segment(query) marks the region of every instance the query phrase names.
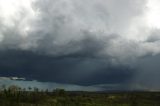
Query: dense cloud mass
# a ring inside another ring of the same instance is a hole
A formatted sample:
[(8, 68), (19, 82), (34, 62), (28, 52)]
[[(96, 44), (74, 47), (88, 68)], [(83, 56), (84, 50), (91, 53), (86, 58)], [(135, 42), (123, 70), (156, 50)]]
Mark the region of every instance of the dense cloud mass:
[[(152, 9), (156, 11), (151, 4), (155, 3), (159, 5), (157, 0), (138, 0), (83, 0), (8, 0), (0, 0), (0, 76), (17, 76), (44, 81), (48, 81), (62, 83), (68, 83), (84, 85), (107, 84), (118, 84), (125, 85), (129, 88), (136, 84), (141, 84), (145, 87), (149, 87), (152, 83), (154, 85), (148, 89), (160, 88), (156, 85), (159, 79), (158, 76), (160, 67), (158, 66), (159, 60), (158, 60), (160, 52), (160, 34), (159, 36), (160, 28), (160, 24), (154, 24), (152, 16), (157, 13), (153, 13)], [(145, 79), (152, 73), (155, 79)], [(133, 83), (130, 85), (127, 83)]]

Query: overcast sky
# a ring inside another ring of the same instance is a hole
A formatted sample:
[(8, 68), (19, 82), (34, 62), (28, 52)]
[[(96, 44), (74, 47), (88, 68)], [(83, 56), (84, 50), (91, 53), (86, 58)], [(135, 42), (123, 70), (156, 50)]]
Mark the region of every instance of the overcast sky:
[(46, 85), (53, 83), (64, 84), (63, 88), (68, 83), (72, 89), (72, 84), (80, 89), (84, 90), (86, 86), (92, 87), (99, 86), (95, 89), (108, 89), (112, 88), (119, 89), (137, 89), (160, 90), (159, 80), (160, 81), (160, 24), (160, 0), (82, 0), (0, 0), (0, 76), (3, 77), (11, 77), (9, 76), (23, 77), (27, 80), (36, 80), (40, 82), (51, 82)]

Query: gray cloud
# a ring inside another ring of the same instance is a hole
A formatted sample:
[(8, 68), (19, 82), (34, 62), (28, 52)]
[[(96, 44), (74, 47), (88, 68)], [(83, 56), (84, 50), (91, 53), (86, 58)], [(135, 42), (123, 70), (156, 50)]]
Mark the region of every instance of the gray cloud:
[(158, 55), (154, 55), (156, 56), (146, 56), (140, 59), (139, 60), (136, 64), (137, 70), (136, 75), (132, 80), (132, 82), (136, 83), (140, 86), (143, 86), (143, 88), (151, 90), (159, 90), (160, 88), (159, 84), (158, 83), (160, 79), (159, 78), (160, 73), (159, 68), (160, 68), (159, 64), (160, 60), (159, 62), (160, 56)]
[(154, 43), (159, 42), (160, 38), (160, 34), (159, 36), (160, 30), (159, 29), (155, 29), (151, 31), (150, 34), (151, 36), (148, 37), (147, 41), (150, 42)]
[[(0, 13), (2, 13), (0, 17), (0, 56), (1, 60), (0, 63), (1, 69), (0, 74), (6, 76), (18, 75), (21, 77), (26, 77), (36, 79), (43, 81), (49, 81), (67, 83), (74, 83), (86, 85), (91, 84), (108, 83), (125, 84), (131, 81), (138, 83), (137, 81), (133, 80), (139, 76), (145, 76), (147, 72), (151, 73), (151, 71), (144, 71), (148, 65), (147, 61), (156, 61), (155, 57), (159, 55), (160, 51), (159, 33), (159, 29), (155, 29), (147, 25), (146, 14), (148, 12), (147, 5), (148, 0), (118, 0), (91, 0), (69, 0), (40, 0), (16, 1), (7, 1), (0, 1)], [(157, 73), (159, 66), (154, 71), (153, 73)], [(7, 5), (11, 8), (6, 9)], [(15, 3), (14, 7), (11, 3)], [(152, 70), (149, 67), (148, 70)], [(154, 75), (158, 79), (158, 76)], [(150, 80), (151, 82), (155, 80)], [(149, 58), (149, 60), (145, 58)]]
[[(44, 52), (48, 54), (57, 55), (65, 55), (72, 54), (78, 52), (83, 52), (85, 48), (90, 49), (96, 49), (92, 51), (98, 51), (97, 55), (111, 55), (113, 51), (111, 49), (116, 49), (119, 44), (113, 42), (124, 42), (124, 44), (119, 46), (130, 51), (130, 48), (125, 45), (128, 42), (124, 34), (129, 32), (129, 27), (131, 27), (134, 19), (142, 15), (144, 10), (144, 5), (146, 1), (144, 0), (140, 2), (139, 0), (134, 1), (122, 0), (118, 2), (113, 0), (112, 1), (108, 0), (107, 1), (101, 0), (100, 1), (94, 0), (93, 2), (87, 1), (71, 0), (67, 1), (63, 0), (57, 1), (52, 1), (48, 0), (44, 2), (43, 0), (39, 0), (30, 4), (32, 8), (25, 8), (19, 7), (16, 13), (14, 13), (19, 15), (17, 16), (12, 16), (8, 19), (13, 23), (3, 23), (4, 19), (2, 19), (2, 30), (0, 31), (2, 35), (1, 48), (5, 48), (24, 49), (41, 52)], [(85, 41), (93, 43), (93, 44), (89, 46), (83, 45)], [(97, 44), (103, 46), (98, 49), (92, 45), (97, 46)], [(87, 40), (89, 35), (90, 39), (88, 41)], [(117, 53), (115, 50), (115, 57)]]

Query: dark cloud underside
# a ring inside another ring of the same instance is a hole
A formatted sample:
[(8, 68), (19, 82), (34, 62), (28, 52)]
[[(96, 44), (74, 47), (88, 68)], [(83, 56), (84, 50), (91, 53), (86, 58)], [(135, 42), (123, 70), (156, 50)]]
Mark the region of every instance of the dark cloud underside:
[(85, 85), (90, 85), (104, 83), (111, 83), (109, 84), (116, 83), (123, 83), (127, 82), (131, 79), (133, 75), (133, 71), (127, 67), (123, 66), (112, 67), (102, 59), (96, 58), (87, 58), (72, 56), (59, 57), (55, 57), (43, 55), (38, 55), (32, 52), (21, 51), (17, 51), (7, 50), (9, 51), (4, 51), (0, 53), (0, 65), (1, 69), (0, 70), (1, 71), (0, 75), (3, 76), (14, 76), (25, 77), (28, 79), (36, 79), (40, 81), (47, 81), (63, 83), (71, 83)]

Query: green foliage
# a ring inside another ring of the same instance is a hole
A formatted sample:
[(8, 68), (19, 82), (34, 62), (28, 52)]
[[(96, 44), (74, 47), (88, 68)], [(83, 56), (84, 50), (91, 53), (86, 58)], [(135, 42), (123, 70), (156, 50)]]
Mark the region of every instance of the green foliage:
[(126, 92), (114, 93), (94, 92), (68, 92), (63, 89), (56, 89), (51, 92), (50, 92), (47, 90), (42, 91), (37, 88), (34, 88), (28, 87), (28, 90), (21, 88), (17, 86), (14, 85), (7, 88), (3, 86), (0, 91), (0, 106), (159, 106), (160, 102), (160, 92)]

